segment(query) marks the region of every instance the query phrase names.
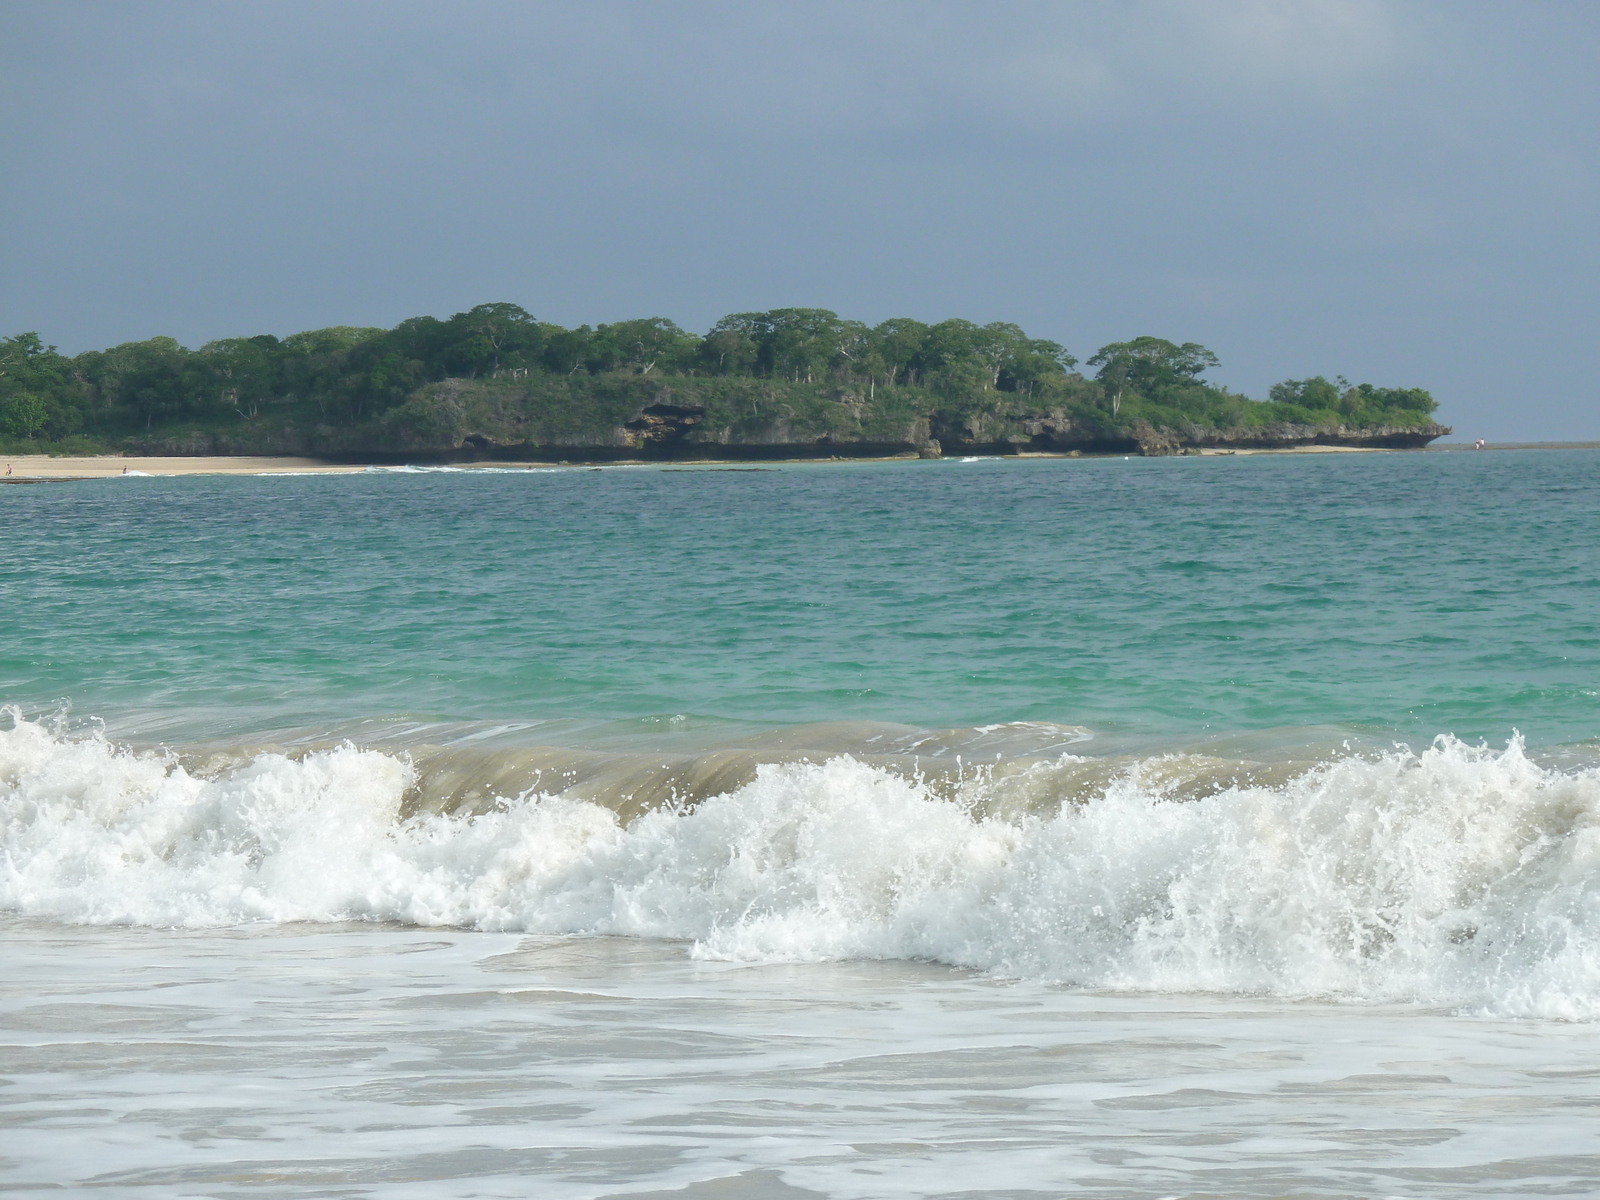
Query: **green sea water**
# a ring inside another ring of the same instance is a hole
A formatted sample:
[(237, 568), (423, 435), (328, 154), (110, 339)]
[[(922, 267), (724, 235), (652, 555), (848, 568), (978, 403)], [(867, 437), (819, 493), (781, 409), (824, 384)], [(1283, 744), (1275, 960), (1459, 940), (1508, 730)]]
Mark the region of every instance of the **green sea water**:
[(430, 1198), (1191, 1196), (1470, 1197), (1600, 1193), (1592, 1082), (1600, 1072), (1600, 573), (1595, 452), (1503, 452), (523, 470), (374, 471), (340, 476), (139, 478), (0, 489), (0, 790), (0, 1188), (33, 1195)]
[(36, 715), (61, 709), (168, 736), (306, 726), (401, 714), (439, 720), (714, 721), (769, 728), (800, 722), (878, 720), (933, 726), (1044, 720), (1158, 739), (1317, 726), (1425, 742), (1441, 732), (1500, 742), (1520, 729), (1533, 745), (1584, 743), (1600, 730), (1600, 454), (1570, 451), (805, 464), (738, 470), (681, 467), (418, 471), (287, 477), (125, 478), (0, 490), (0, 698)]

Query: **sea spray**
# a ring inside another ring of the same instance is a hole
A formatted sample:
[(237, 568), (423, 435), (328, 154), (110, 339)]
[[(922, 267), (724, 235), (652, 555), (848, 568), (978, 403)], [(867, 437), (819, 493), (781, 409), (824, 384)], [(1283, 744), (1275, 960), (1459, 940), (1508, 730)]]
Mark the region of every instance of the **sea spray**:
[[(1174, 799), (1163, 785), (1170, 759), (1133, 766), (1088, 802), (994, 816), (980, 775), (952, 803), (914, 779), (849, 758), (762, 766), (752, 782), (688, 808), (658, 808), (624, 825), (608, 807), (559, 795), (510, 796), (479, 816), (398, 815), (413, 771), (404, 759), (346, 745), (293, 758), (267, 753), (213, 779), (192, 775), (172, 758), (120, 749), (100, 737), (72, 738), (20, 719), (0, 735), (0, 909), (75, 922), (211, 927), (253, 921), (377, 920), (550, 933), (604, 933), (691, 940), (699, 956), (753, 962), (912, 957), (1087, 988), (1171, 992), (1210, 991), (1432, 1003), (1576, 1019), (1600, 1017), (1600, 775), (1549, 770), (1528, 760), (1518, 739), (1499, 751), (1441, 737), (1429, 750), (1339, 759), (1272, 786), (1234, 785), (1200, 798)], [(1028, 770), (1035, 792), (1083, 764), (1066, 755)]]

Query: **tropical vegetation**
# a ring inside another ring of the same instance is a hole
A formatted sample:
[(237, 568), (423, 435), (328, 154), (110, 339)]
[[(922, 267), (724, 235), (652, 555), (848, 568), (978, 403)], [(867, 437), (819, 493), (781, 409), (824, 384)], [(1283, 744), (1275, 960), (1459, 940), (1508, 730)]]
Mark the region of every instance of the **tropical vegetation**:
[(710, 413), (723, 422), (721, 438), (770, 437), (772, 420), (801, 437), (902, 440), (913, 427), (960, 441), (977, 441), (1043, 418), (1110, 435), (1127, 428), (1245, 430), (1287, 425), (1354, 430), (1427, 426), (1436, 405), (1429, 392), (1313, 377), (1276, 384), (1265, 401), (1251, 399), (1202, 378), (1219, 360), (1204, 346), (1145, 336), (1100, 347), (1083, 365), (1057, 342), (1032, 337), (1014, 323), (893, 319), (871, 326), (813, 307), (729, 314), (700, 336), (661, 316), (572, 329), (537, 320), (518, 305), (494, 302), (443, 319), (414, 316), (391, 329), (339, 326), (288, 335), (223, 338), (190, 350), (167, 336), (66, 356), (31, 332), (0, 339), (0, 446), (62, 453), (169, 446), (203, 435), (223, 449), (293, 448), (350, 453), (367, 446), (422, 446), (459, 436), (475, 423), (550, 443), (625, 426), (653, 402)]

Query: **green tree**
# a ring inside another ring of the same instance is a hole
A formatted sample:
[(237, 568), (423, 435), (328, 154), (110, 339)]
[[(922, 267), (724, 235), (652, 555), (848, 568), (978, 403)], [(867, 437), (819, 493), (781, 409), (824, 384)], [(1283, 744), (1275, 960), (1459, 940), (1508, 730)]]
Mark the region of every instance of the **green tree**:
[(66, 376), (69, 364), (53, 347), (45, 345), (35, 331), (0, 339), (0, 393), (13, 389), (47, 390), (62, 384)]
[(589, 342), (587, 359), (591, 372), (624, 369), (643, 375), (655, 370), (666, 372), (687, 364), (697, 347), (699, 341), (667, 318), (656, 317), (625, 321), (597, 327)]
[(1026, 335), (1019, 326), (1010, 323), (994, 322), (974, 331), (970, 343), (969, 353), (987, 374), (984, 389), (997, 388), (1002, 374), (1013, 359), (1017, 350), (1027, 342)]
[(1077, 365), (1077, 360), (1059, 344), (1049, 340), (1024, 338), (1015, 345), (997, 385), (1005, 390), (1019, 392), (1032, 396), (1048, 380), (1063, 380), (1070, 369)]
[(1369, 384), (1360, 384), (1356, 389), (1362, 398), (1363, 406), (1376, 412), (1394, 414), (1403, 420), (1413, 420), (1431, 415), (1437, 409), (1437, 403), (1429, 392), (1419, 388), (1408, 389), (1375, 387)]
[(256, 337), (223, 339), (206, 344), (195, 356), (193, 362), (199, 386), (195, 390), (198, 408), (230, 409), (249, 419), (256, 419), (262, 404), (281, 393), (279, 363), (280, 341), (271, 335), (261, 335)]
[(836, 371), (846, 379), (853, 378), (859, 373), (871, 377), (873, 368), (872, 352), (874, 348), (872, 332), (862, 321), (843, 320), (838, 323), (836, 332), (837, 346), (833, 365)]
[[(292, 334), (282, 339), (275, 359), (279, 385), (286, 397), (310, 397), (318, 404), (324, 421), (330, 420), (330, 404), (347, 404), (363, 369), (357, 363), (369, 344), (387, 337), (388, 330), (370, 327), (335, 326)], [(370, 380), (371, 366), (369, 362), (365, 369)]]
[(518, 305), (501, 302), (480, 305), (450, 318), (443, 333), (446, 346), (435, 367), (446, 374), (470, 377), (497, 377), (503, 373), (524, 373), (542, 350), (543, 333), (540, 323)]
[(769, 374), (782, 376), (797, 382), (813, 382), (820, 376), (825, 376), (837, 356), (842, 322), (831, 310), (806, 308), (773, 309), (762, 315), (761, 363)]
[(585, 365), (590, 356), (590, 340), (593, 332), (587, 324), (571, 330), (555, 325), (546, 324), (542, 328), (544, 339), (544, 349), (541, 358), (546, 369), (557, 374), (572, 375)]
[(1212, 352), (1198, 343), (1177, 344), (1150, 336), (1142, 336), (1127, 342), (1109, 344), (1100, 348), (1087, 364), (1101, 368), (1097, 373), (1114, 416), (1118, 415), (1123, 397), (1130, 389), (1147, 398), (1155, 399), (1175, 388), (1198, 387), (1200, 374), (1210, 367), (1220, 365)]
[(422, 383), (447, 378), (452, 365), (451, 353), (459, 343), (471, 336), (471, 331), (428, 316), (406, 319), (380, 337), (357, 341), (346, 353), (325, 361), (325, 385), (333, 396), (337, 413), (345, 419), (359, 420), (398, 405)]
[(31, 439), (45, 426), (49, 414), (45, 400), (30, 391), (14, 391), (0, 400), (0, 431), (15, 437)]
[(139, 342), (124, 343), (103, 352), (84, 354), (75, 359), (89, 385), (99, 394), (105, 407), (121, 415), (124, 420), (151, 429), (157, 418), (164, 420), (185, 416), (204, 406), (204, 390), (208, 381), (192, 370), (192, 353), (170, 337), (155, 337)]
[(942, 321), (928, 327), (917, 358), (917, 367), (925, 377), (934, 372), (948, 372), (954, 368), (972, 361), (975, 340), (981, 333), (975, 322), (954, 318)]
[(768, 311), (729, 314), (716, 323), (701, 344), (700, 358), (720, 374), (738, 373), (740, 367), (757, 374), (787, 378), (796, 382), (813, 382), (827, 375), (832, 367), (846, 358), (841, 352), (844, 323), (830, 310), (806, 308), (785, 308)]
[(385, 336), (388, 331), (381, 328), (367, 327), (335, 326), (288, 335), (280, 343), (284, 353), (310, 358), (324, 357), (347, 352), (360, 345)]
[(908, 318), (892, 318), (881, 323), (872, 330), (874, 362), (880, 366), (886, 385), (894, 385), (905, 372), (907, 384), (915, 383), (916, 365), (921, 359), (929, 328), (928, 324)]
[(755, 320), (756, 314), (732, 314), (718, 321), (699, 344), (698, 359), (710, 373), (722, 375), (740, 375), (754, 373), (760, 352), (760, 331)]
[(1269, 391), (1269, 399), (1273, 402), (1293, 405), (1310, 410), (1337, 410), (1341, 400), (1339, 389), (1331, 382), (1319, 375), (1305, 380), (1288, 380), (1272, 385)]

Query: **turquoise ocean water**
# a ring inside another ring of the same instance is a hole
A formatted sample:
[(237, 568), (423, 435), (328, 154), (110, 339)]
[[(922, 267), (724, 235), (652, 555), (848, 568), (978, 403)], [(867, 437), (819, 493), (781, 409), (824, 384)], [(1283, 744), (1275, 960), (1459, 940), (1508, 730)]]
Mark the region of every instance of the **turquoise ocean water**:
[(1600, 576), (1600, 453), (1514, 451), (523, 470), (377, 470), (337, 476), (126, 478), (0, 490), (0, 819), (0, 1189), (85, 1196), (811, 1200), (1228, 1197), (1493, 1197), (1600, 1194)]
[(10, 630), (0, 646), (0, 697), (38, 714), (69, 701), (74, 713), (170, 733), (271, 728), (397, 713), (457, 720), (703, 718), (765, 726), (850, 719), (947, 726), (1037, 720), (1165, 737), (1319, 725), (1426, 742), (1439, 732), (1503, 742), (1517, 728), (1535, 745), (1584, 742), (1600, 733), (1600, 455), (1579, 451), (791, 465), (761, 470), (630, 468), (243, 478), (129, 478), (4, 490), (0, 604)]

